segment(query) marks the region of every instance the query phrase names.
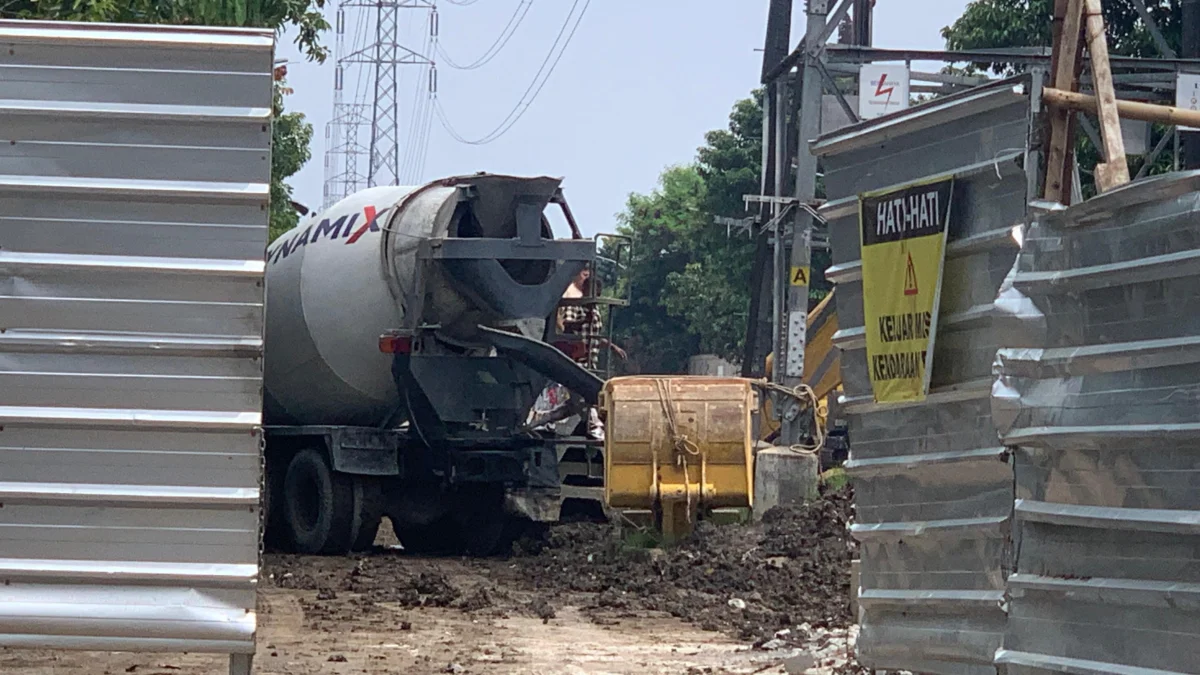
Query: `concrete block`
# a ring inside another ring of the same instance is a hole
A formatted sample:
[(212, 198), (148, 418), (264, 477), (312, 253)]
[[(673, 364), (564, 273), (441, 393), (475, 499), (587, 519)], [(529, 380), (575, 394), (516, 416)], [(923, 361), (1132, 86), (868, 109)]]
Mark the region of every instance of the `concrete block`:
[(774, 446), (760, 449), (755, 455), (754, 476), (754, 518), (759, 521), (763, 514), (777, 505), (802, 503), (815, 500), (818, 495), (819, 460), (817, 454), (793, 450), (789, 448)]

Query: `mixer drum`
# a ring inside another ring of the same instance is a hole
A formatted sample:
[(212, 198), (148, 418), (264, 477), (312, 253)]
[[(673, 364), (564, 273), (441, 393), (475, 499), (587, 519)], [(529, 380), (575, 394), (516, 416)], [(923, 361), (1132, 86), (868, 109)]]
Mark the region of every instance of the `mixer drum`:
[[(378, 425), (392, 416), (402, 402), (391, 372), (391, 356), (380, 352), (377, 344), (383, 332), (404, 326), (439, 325), (438, 339), (465, 349), (479, 346), (477, 325), (496, 325), (499, 319), (480, 293), (464, 292), (441, 265), (432, 265), (417, 254), (422, 245), (441, 238), (515, 238), (517, 206), (544, 209), (557, 192), (560, 179), (479, 175), (435, 182), (421, 187), (376, 187), (354, 194), (281, 236), (267, 251), (267, 296), (264, 376), (267, 424)], [(517, 283), (534, 285), (546, 280), (554, 265), (546, 260), (503, 261), (503, 268)], [(545, 217), (541, 218), (543, 238), (553, 237)]]

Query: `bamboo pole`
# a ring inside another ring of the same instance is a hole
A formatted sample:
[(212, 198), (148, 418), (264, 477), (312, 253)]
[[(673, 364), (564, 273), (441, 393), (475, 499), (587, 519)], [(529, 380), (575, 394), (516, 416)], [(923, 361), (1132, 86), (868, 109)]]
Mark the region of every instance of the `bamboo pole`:
[(1096, 113), (1099, 119), (1105, 161), (1096, 167), (1096, 181), (1098, 190), (1103, 193), (1130, 181), (1127, 163), (1107, 45), (1101, 0), (1085, 0), (1085, 15), (1088, 49), (1091, 59), (1094, 88), (1096, 93)]
[[(1082, 46), (1082, 34), (1083, 0), (1059, 0), (1056, 4), (1055, 24), (1059, 23), (1058, 10), (1062, 8), (1061, 30), (1055, 41), (1053, 53), (1054, 71), (1051, 75), (1054, 88), (1065, 91), (1074, 90)], [(1061, 203), (1069, 202), (1073, 130), (1071, 116), (1067, 110), (1050, 110), (1049, 131), (1044, 197), (1048, 200)]]
[[(1171, 125), (1189, 127), (1200, 127), (1200, 111), (1184, 109), (1171, 106), (1123, 100), (1116, 100), (1115, 107), (1121, 118)], [(1047, 87), (1043, 89), (1043, 101), (1051, 107), (1063, 110), (1073, 110), (1096, 114), (1098, 109), (1098, 101), (1095, 96)]]

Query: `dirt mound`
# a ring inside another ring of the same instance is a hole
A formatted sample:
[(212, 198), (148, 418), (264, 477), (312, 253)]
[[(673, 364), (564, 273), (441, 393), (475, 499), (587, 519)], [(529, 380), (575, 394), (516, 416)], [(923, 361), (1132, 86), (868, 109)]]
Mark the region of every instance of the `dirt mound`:
[(847, 487), (806, 505), (775, 508), (759, 524), (736, 526), (700, 522), (692, 536), (678, 546), (658, 549), (635, 545), (636, 537), (625, 536), (612, 524), (564, 523), (518, 543), (511, 558), (484, 560), (422, 558), (384, 551), (345, 558), (320, 558), (280, 555), (267, 556), (265, 570), (268, 581), (281, 588), (316, 591), (315, 598), (305, 600), (306, 614), (313, 619), (338, 622), (384, 605), (412, 610), (431, 607), (455, 609), (478, 616), (532, 615), (548, 622), (556, 616), (556, 607), (582, 607), (596, 622), (609, 625), (650, 612), (665, 612), (708, 630), (725, 632), (757, 644), (784, 642), (798, 645), (818, 631), (845, 628), (853, 622), (849, 609), (849, 569), (854, 545), (847, 532), (853, 497)]
[(718, 527), (702, 521), (691, 538), (678, 546), (666, 549), (633, 548), (615, 534), (612, 527), (577, 523), (553, 527), (538, 546), (523, 541), (510, 569), (536, 591), (557, 596), (574, 593), (594, 594), (589, 606), (599, 614), (643, 610), (663, 611), (708, 629), (732, 632), (744, 640), (772, 640), (779, 631), (808, 623), (812, 628), (843, 627), (853, 623), (849, 607), (849, 569), (854, 546), (846, 528), (851, 515), (852, 495), (847, 487), (807, 505), (782, 507), (768, 512), (759, 525)]

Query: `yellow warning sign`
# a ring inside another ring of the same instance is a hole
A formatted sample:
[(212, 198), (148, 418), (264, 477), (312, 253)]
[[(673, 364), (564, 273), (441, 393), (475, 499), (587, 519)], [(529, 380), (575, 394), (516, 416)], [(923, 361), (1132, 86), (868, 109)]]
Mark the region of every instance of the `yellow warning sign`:
[(884, 191), (860, 195), (860, 232), (862, 247), (863, 297), (868, 370), (876, 402), (906, 402), (923, 400), (928, 393), (937, 323), (946, 236), (953, 192), (953, 178), (943, 178)]
[(809, 285), (809, 274), (810, 268), (806, 266), (793, 266), (791, 269), (790, 284), (794, 286), (805, 286)]
[(919, 294), (919, 289), (917, 280), (915, 267), (913, 263), (911, 252), (909, 251), (906, 269), (904, 295), (915, 295)]

